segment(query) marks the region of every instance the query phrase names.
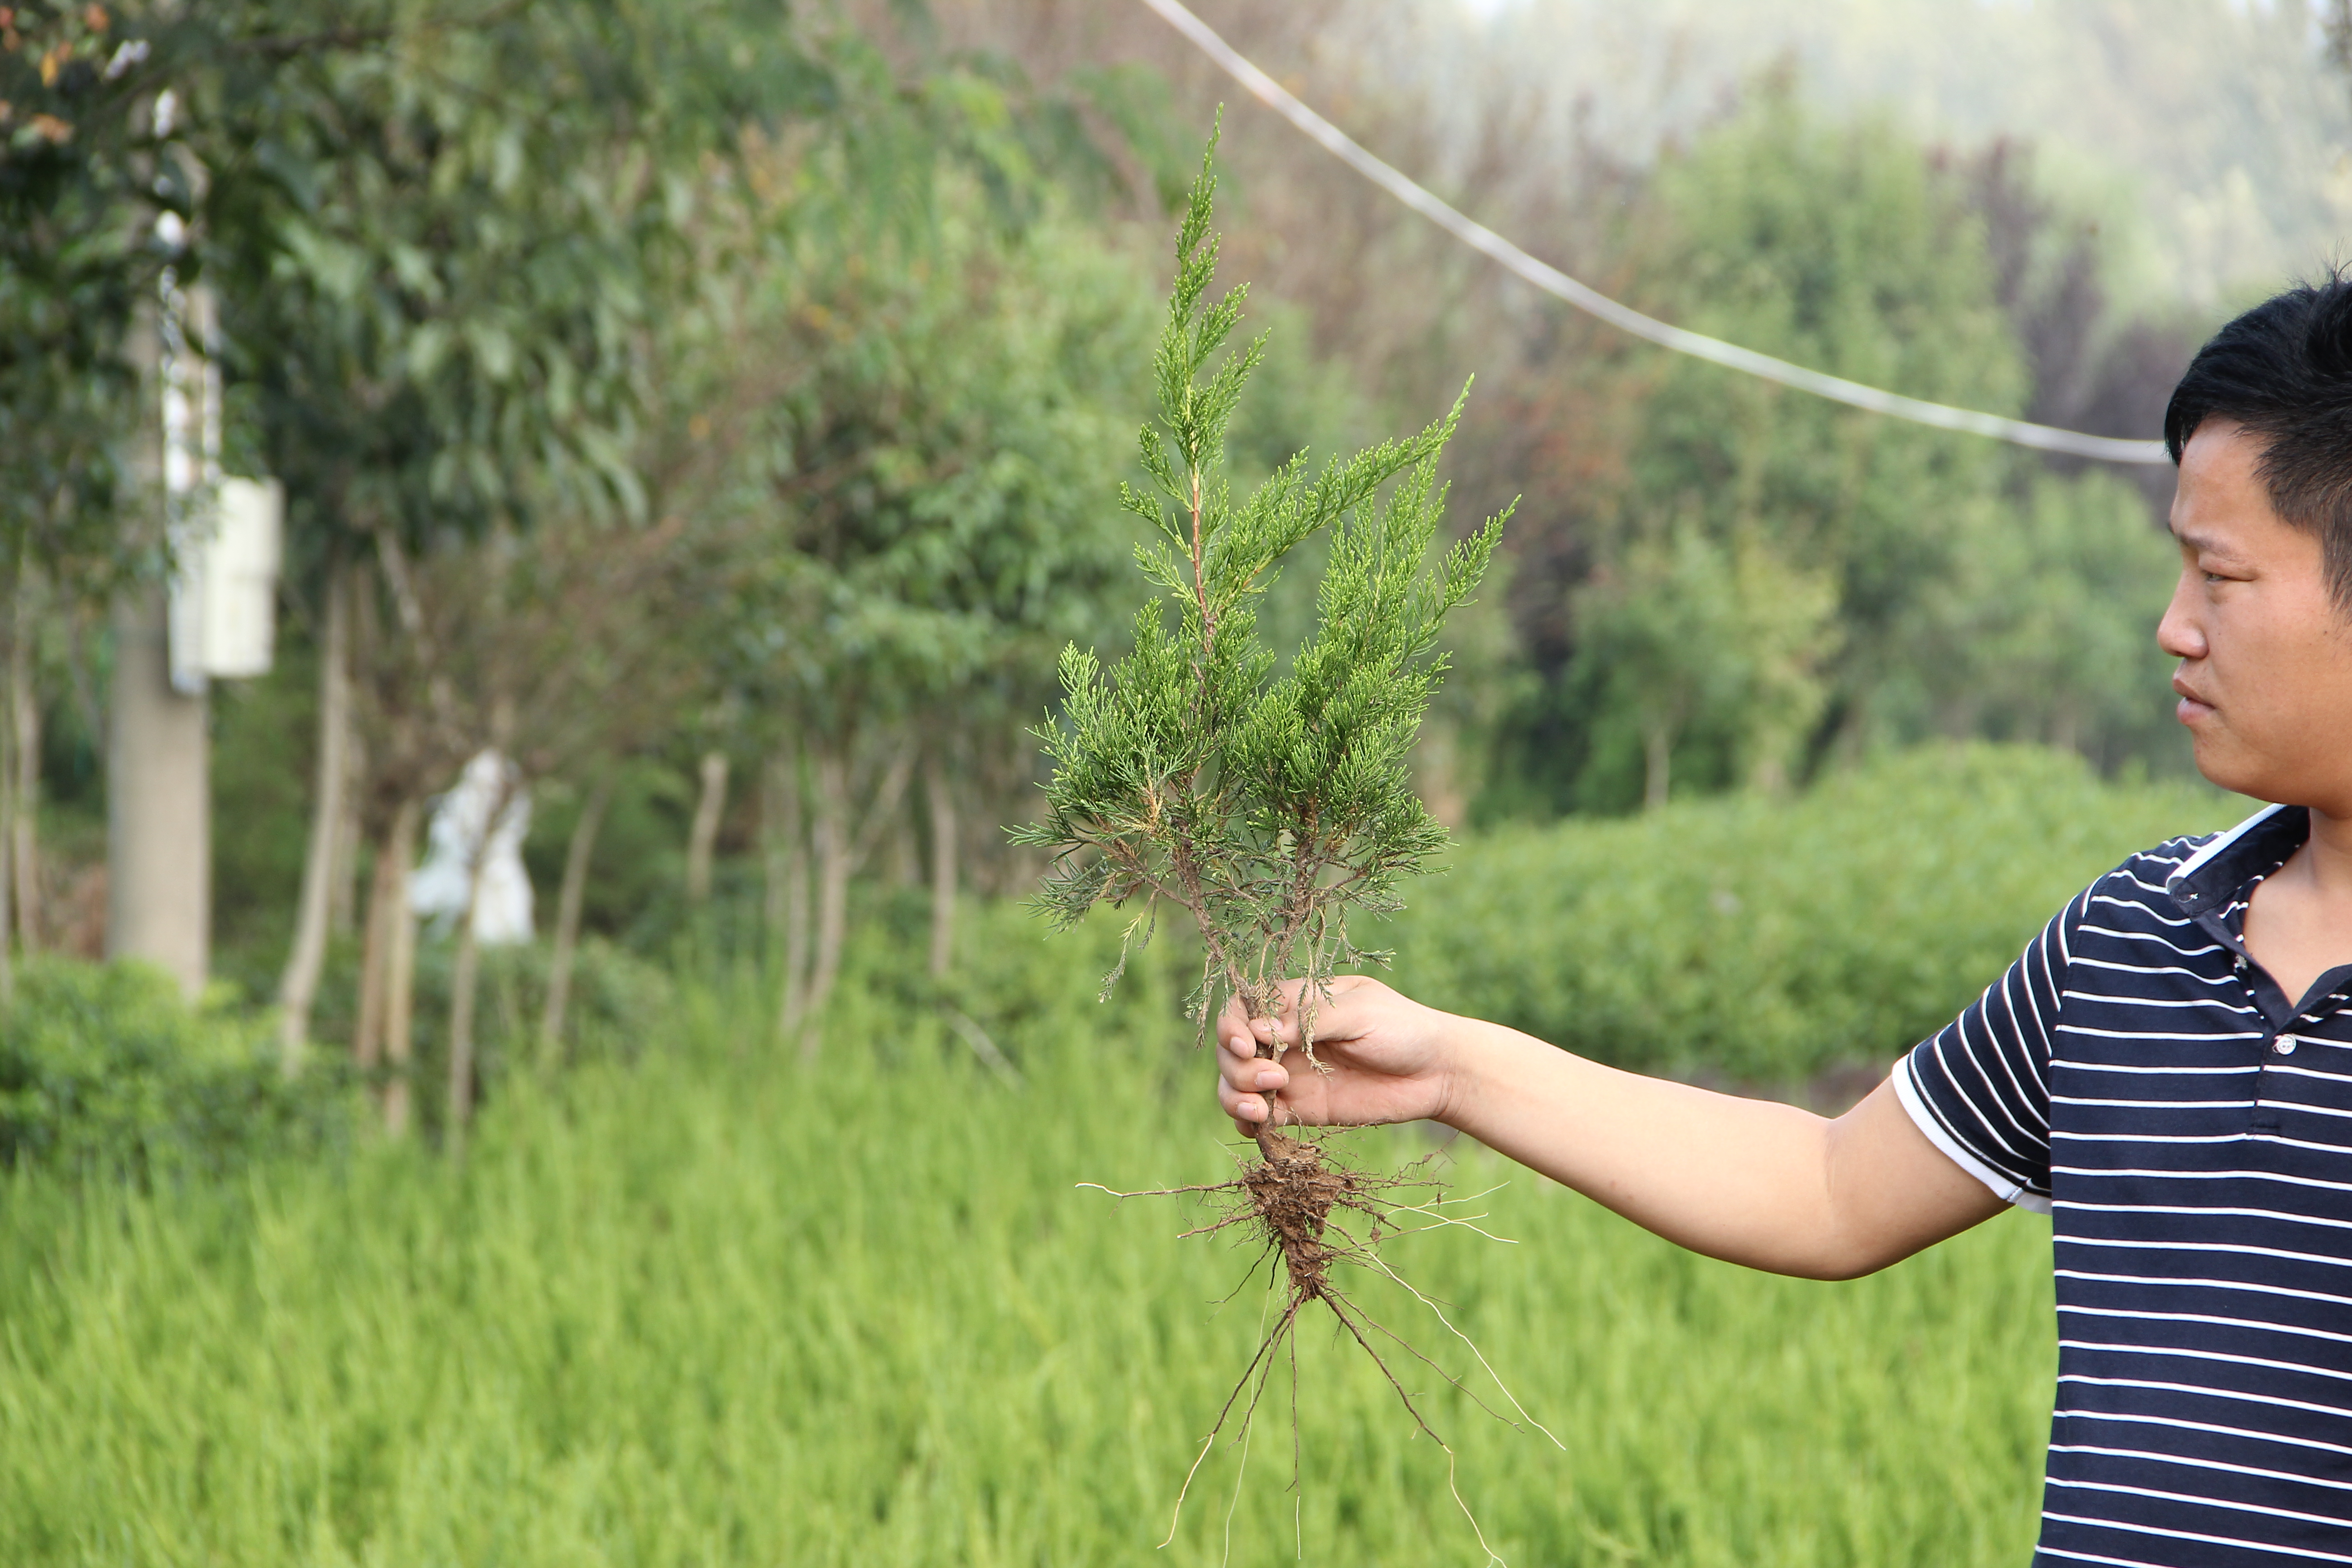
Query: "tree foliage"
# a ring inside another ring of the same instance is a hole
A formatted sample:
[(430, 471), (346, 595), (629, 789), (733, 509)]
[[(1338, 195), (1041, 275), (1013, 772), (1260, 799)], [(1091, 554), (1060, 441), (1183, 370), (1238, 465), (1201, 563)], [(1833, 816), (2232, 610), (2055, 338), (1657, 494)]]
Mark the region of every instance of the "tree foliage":
[[(2140, 504), (2110, 475), (2064, 473), (1995, 443), (1917, 428), (1621, 344), (1562, 373), (1587, 384), (1589, 402), (1614, 408), (1554, 513), (1555, 555), (1521, 578), (1523, 622), (1550, 679), (1516, 720), (1520, 787), (1557, 807), (1616, 810), (1667, 793), (1809, 776), (1873, 751), (1944, 734), (2054, 741), (2111, 765), (2161, 743), (2147, 718), (2162, 686), (2147, 640), (2168, 563)], [(1787, 79), (1767, 79), (1719, 125), (1660, 162), (1623, 237), (1638, 300), (1664, 318), (1855, 379), (1940, 401), (2020, 414), (2036, 384), (1995, 266), (1975, 173), (1951, 169), (1882, 121), (1829, 120), (1801, 101)]]

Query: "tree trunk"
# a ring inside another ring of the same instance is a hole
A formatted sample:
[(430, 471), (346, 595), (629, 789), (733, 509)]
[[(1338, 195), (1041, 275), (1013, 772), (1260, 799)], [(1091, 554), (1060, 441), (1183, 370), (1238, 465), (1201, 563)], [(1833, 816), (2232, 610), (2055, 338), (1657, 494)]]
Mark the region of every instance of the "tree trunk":
[(410, 1123), (412, 1087), (410, 1074), (414, 1046), (413, 1016), (416, 922), (409, 900), (409, 879), (415, 855), (415, 841), (421, 806), (412, 798), (401, 803), (387, 837), (386, 854), (379, 863), (379, 875), (391, 878), (384, 898), (387, 923), (383, 988), (384, 1049), (387, 1069), (383, 1103), (387, 1133), (396, 1137), (406, 1134)]
[(687, 895), (689, 902), (698, 905), (707, 902), (710, 895), (715, 848), (726, 803), (730, 768), (726, 753), (715, 750), (703, 755), (699, 766), (700, 789), (689, 838), (687, 869)]
[(2079, 706), (2072, 701), (2063, 700), (2051, 717), (2049, 728), (2050, 744), (2055, 748), (2071, 752), (2083, 752)]
[[(169, 973), (190, 1001), (199, 995), (207, 979), (210, 906), (209, 761), (206, 699), (175, 690), (170, 679), (167, 599), (162, 584), (126, 586), (113, 602), (114, 662), (107, 722), (108, 874), (107, 957), (147, 960)], [(131, 546), (153, 548), (164, 542), (166, 509), (163, 345), (160, 310), (152, 301), (142, 305), (129, 349), (138, 377), (142, 415), (130, 447), (126, 499), (132, 511), (121, 532)]]
[(540, 1065), (542, 1071), (551, 1070), (559, 1058), (585, 889), (594, 842), (611, 795), (612, 775), (609, 771), (600, 775), (584, 802), (568, 847), (551, 951), (547, 991), (540, 1033)]
[[(463, 1159), (467, 1129), (472, 1112), (474, 1055), (473, 1029), (478, 963), (478, 943), (472, 917), (472, 899), (457, 922), (457, 943), (452, 969), (448, 1054), (448, 1072), (445, 1142), (452, 1159)], [(471, 880), (478, 888), (478, 870)]]
[(761, 762), (760, 779), (760, 846), (762, 871), (761, 930), (767, 947), (772, 953), (784, 934), (787, 897), (785, 873), (792, 836), (786, 826), (782, 795), (785, 786), (781, 754), (771, 754)]
[(769, 920), (772, 943), (781, 935), (783, 970), (779, 996), (779, 1037), (794, 1040), (804, 1010), (810, 948), (809, 934), (808, 844), (798, 748), (788, 741), (768, 762), (768, 793), (762, 808), (766, 818)]
[(957, 821), (951, 786), (943, 759), (934, 751), (927, 761), (925, 772), (930, 830), (931, 918), (929, 965), (933, 979), (944, 978), (951, 969), (958, 875)]
[(318, 748), (312, 808), (292, 947), (279, 985), (279, 1066), (289, 1079), (299, 1073), (307, 1047), (309, 1021), (324, 966), (330, 930), (334, 862), (346, 814), (344, 801), (350, 773), (351, 686), (349, 676), (349, 596), (345, 568), (339, 563), (331, 567), (325, 589), (326, 607), (319, 686)]
[[(38, 623), (36, 590), (28, 570), (19, 569), (10, 654), (10, 698), (14, 783), (11, 793), (8, 869), (13, 883), (16, 929), (23, 951), (30, 954), (41, 946), (38, 830), (41, 750), (41, 719), (36, 675)], [(0, 945), (5, 945), (5, 920), (0, 918)]]
[[(16, 963), (6, 939), (8, 914), (6, 836), (0, 836), (0, 1013), (12, 1008), (16, 1001)], [(6, 792), (0, 790), (0, 822), (4, 822), (15, 807), (6, 798)]]
[(372, 1078), (383, 1060), (389, 949), (393, 915), (390, 900), (400, 879), (394, 873), (390, 828), (379, 847), (374, 874), (372, 879), (361, 952), (357, 1014), (352, 1047), (354, 1066), (363, 1079)]
[(847, 895), (852, 870), (849, 825), (849, 785), (847, 759), (838, 752), (820, 746), (814, 760), (816, 791), (811, 835), (817, 887), (814, 952), (800, 1023), (799, 1051), (803, 1060), (813, 1060), (821, 1050), (821, 1017), (838, 973), (845, 935)]
[[(457, 919), (457, 942), (453, 961), (448, 1038), (448, 1069), (446, 1140), (452, 1157), (462, 1158), (474, 1102), (475, 1025), (479, 957), (477, 915), (490, 841), (517, 792), (518, 783), (509, 770), (485, 816), (481, 840), (476, 845), (467, 871), (466, 903)], [(510, 731), (510, 722), (494, 725), (498, 731)]]
[[(9, 781), (22, 776), (20, 771), (12, 765), (0, 773), (0, 1009), (12, 1008), (16, 998), (16, 968), (8, 940), (12, 849), (16, 840), (15, 821), (22, 807), (16, 789), (9, 786)], [(15, 646), (21, 645), (26, 635), (26, 625), (21, 613), (11, 618), (12, 664)], [(21, 595), (17, 605), (22, 611)]]
[(888, 878), (896, 886), (907, 889), (920, 888), (924, 882), (924, 869), (916, 826), (908, 815), (903, 812), (887, 829)]
[(1645, 810), (1660, 809), (1669, 802), (1670, 768), (1673, 728), (1660, 721), (1645, 720), (1643, 724), (1643, 732), (1645, 772), (1643, 803)]
[(160, 585), (128, 588), (118, 600), (107, 767), (109, 818), (107, 956), (145, 960), (165, 970), (191, 1002), (202, 992), (207, 977), (210, 900), (209, 755), (205, 697), (174, 691), (167, 669), (165, 596)]
[[(331, 935), (350, 936), (353, 931), (358, 914), (357, 897), (360, 854), (365, 837), (360, 808), (363, 784), (368, 773), (364, 743), (355, 726), (347, 721), (345, 745), (346, 764), (342, 790), (343, 812), (336, 829), (329, 880), (329, 921)], [(346, 665), (345, 691), (352, 690), (351, 667)], [(347, 595), (356, 591), (356, 584), (347, 586)]]
[(837, 979), (845, 938), (848, 894), (851, 880), (899, 809), (918, 756), (912, 736), (902, 741), (876, 789), (865, 816), (852, 828), (853, 795), (849, 744), (817, 747), (814, 767), (818, 789), (813, 835), (818, 893), (814, 953), (801, 1033), (800, 1054), (804, 1060), (814, 1059), (820, 1050), (823, 1011)]
[[(9, 834), (0, 833), (0, 1013), (13, 1008), (16, 1000), (16, 963), (6, 939), (8, 920), (7, 869), (6, 863)], [(0, 789), (0, 827), (5, 827), (14, 808), (6, 791)]]

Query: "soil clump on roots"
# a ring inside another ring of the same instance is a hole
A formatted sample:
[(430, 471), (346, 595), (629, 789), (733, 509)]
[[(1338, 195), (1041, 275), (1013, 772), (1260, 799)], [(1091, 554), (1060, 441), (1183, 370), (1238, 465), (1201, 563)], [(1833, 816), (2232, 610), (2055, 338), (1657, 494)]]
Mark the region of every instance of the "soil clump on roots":
[(1279, 1251), (1294, 1297), (1301, 1301), (1324, 1299), (1330, 1289), (1329, 1268), (1342, 1251), (1326, 1240), (1334, 1208), (1352, 1209), (1370, 1217), (1375, 1241), (1382, 1211), (1373, 1200), (1375, 1190), (1402, 1184), (1370, 1177), (1325, 1159), (1321, 1146), (1273, 1131), (1261, 1140), (1262, 1161), (1245, 1167), (1236, 1181), (1271, 1249)]

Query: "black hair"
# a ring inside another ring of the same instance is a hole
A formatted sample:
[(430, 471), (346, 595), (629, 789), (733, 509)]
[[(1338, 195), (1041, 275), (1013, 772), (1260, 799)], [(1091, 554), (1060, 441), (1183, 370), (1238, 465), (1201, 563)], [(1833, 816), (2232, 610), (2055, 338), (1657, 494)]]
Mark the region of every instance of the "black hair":
[(2222, 328), (2199, 351), (2172, 395), (2165, 418), (2164, 439), (2176, 465), (2193, 433), (2209, 417), (2237, 422), (2263, 445), (2257, 468), (2276, 514), (2290, 525), (2319, 535), (2328, 591), (2338, 609), (2352, 616), (2352, 279), (2340, 268), (2318, 282), (2288, 289), (2242, 313)]

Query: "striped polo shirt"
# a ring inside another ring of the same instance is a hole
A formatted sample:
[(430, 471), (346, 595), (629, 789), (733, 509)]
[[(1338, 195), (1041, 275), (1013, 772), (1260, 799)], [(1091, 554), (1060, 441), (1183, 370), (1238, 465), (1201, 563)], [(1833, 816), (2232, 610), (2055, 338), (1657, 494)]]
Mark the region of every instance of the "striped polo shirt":
[(2077, 1563), (2229, 1568), (2300, 1562), (2352, 1564), (2352, 963), (2329, 971), (2300, 999), (2289, 999), (2245, 951), (2241, 930), (2251, 892), (2306, 840), (2309, 816), (2302, 807), (2270, 807), (2226, 834), (2172, 842), (2126, 860), (2053, 918), (2012, 967), (1954, 1023), (1914, 1049), (1894, 1075), (1901, 1103), (1939, 1149), (2007, 1200), (2053, 1215), (2060, 1355), (2037, 1566)]

